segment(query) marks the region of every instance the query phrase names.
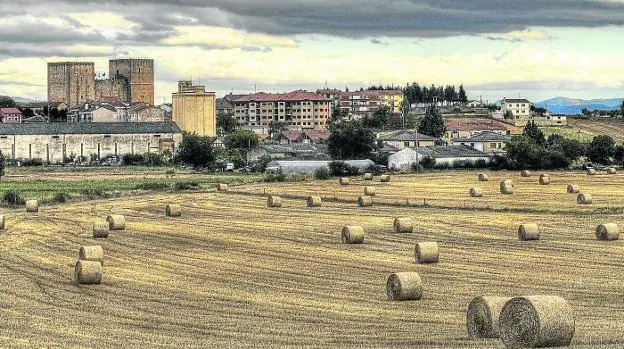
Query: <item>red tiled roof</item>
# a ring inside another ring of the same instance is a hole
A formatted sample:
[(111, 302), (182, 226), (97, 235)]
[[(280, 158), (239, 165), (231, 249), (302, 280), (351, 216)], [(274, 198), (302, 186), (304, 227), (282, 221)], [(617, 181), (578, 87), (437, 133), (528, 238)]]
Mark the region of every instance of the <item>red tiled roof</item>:
[(282, 136), (289, 140), (290, 141), (295, 141), (300, 137), (302, 133), (301, 131), (293, 130), (291, 131), (286, 131), (282, 132)]
[(325, 130), (313, 130), (307, 129), (303, 131), (306, 134), (310, 140), (326, 140), (329, 136), (329, 131)]
[(303, 90), (297, 90), (288, 93), (276, 94), (261, 92), (240, 97), (240, 98), (233, 100), (233, 102), (265, 101), (299, 101), (303, 100), (318, 101), (328, 101), (328, 99), (323, 96), (319, 94), (310, 92)]
[(21, 112), (16, 108), (0, 108), (0, 113), (7, 114), (21, 114)]
[(493, 120), (468, 120), (464, 121), (458, 121), (452, 122), (447, 124), (447, 129), (454, 131), (464, 131), (487, 130), (506, 130), (505, 126), (498, 122)]

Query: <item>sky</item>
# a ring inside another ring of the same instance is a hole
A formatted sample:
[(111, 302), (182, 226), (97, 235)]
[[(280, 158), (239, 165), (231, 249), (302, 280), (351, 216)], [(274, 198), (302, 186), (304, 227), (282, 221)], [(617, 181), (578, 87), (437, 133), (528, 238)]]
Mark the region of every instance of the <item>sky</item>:
[(169, 102), (179, 80), (192, 80), (221, 96), (227, 93), (284, 92), (300, 88), (311, 90), (324, 87), (357, 89), (373, 84), (404, 85), (415, 81), (422, 85), (464, 85), (470, 98), (490, 101), (521, 96), (536, 102), (558, 96), (577, 98), (624, 98), (624, 0), (290, 0), (110, 0), (0, 0), (0, 94), (42, 100), (46, 99), (47, 61), (93, 61), (99, 74), (107, 72), (109, 58), (151, 58), (155, 60), (155, 103)]

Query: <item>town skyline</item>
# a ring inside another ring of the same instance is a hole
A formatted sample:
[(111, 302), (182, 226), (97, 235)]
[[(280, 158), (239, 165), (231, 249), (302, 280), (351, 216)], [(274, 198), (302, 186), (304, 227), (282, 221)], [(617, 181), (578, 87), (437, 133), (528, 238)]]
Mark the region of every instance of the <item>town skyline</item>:
[[(0, 0), (5, 15), (0, 21), (0, 94), (42, 100), (46, 97), (46, 66), (47, 62), (76, 61), (95, 62), (96, 74), (107, 73), (107, 60), (122, 58), (153, 58), (155, 62), (155, 103), (169, 102), (179, 80), (192, 80), (220, 96), (227, 93), (286, 92), (298, 89), (314, 90), (325, 87), (354, 90), (378, 84), (401, 86), (415, 81), (425, 86), (445, 84), (464, 85), (470, 98), (494, 101), (503, 98), (526, 97), (535, 102), (558, 96), (574, 98), (614, 98), (624, 96), (624, 72), (617, 68), (624, 57), (624, 43), (617, 39), (624, 34), (624, 1), (505, 2), (504, 6), (492, 1), (463, 2), (394, 1), (386, 5), (371, 0), (366, 8), (349, 2), (340, 5), (320, 0), (297, 5), (276, 1), (264, 2), (262, 6), (244, 1), (212, 1), (209, 6), (199, 1), (181, 1), (175, 6), (158, 2), (128, 4), (122, 1), (109, 1), (94, 10), (89, 1), (53, 1), (42, 4), (32, 1), (21, 2)], [(24, 35), (23, 26), (30, 28), (29, 35)]]

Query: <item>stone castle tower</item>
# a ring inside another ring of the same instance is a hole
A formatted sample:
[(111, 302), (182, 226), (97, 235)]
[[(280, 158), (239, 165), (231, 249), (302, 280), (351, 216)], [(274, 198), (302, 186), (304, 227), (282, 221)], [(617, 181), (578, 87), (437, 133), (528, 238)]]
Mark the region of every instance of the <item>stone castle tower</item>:
[(109, 76), (110, 80), (124, 80), (127, 82), (125, 94), (126, 100), (132, 102), (142, 102), (154, 105), (154, 61), (151, 59), (118, 59), (109, 61)]
[(54, 102), (65, 103), (70, 107), (72, 107), (95, 99), (95, 67), (93, 62), (58, 62), (54, 63), (48, 63), (48, 102)]

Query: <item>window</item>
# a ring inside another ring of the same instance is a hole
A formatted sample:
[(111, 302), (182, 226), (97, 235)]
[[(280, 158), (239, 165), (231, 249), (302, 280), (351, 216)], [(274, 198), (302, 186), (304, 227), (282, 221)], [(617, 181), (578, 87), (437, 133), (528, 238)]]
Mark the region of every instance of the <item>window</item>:
[(490, 146), (490, 148), (496, 149), (497, 145), (497, 143), (491, 143)]
[(111, 138), (111, 135), (104, 135), (104, 138)]
[(475, 143), (470, 143), (470, 147), (474, 148), (475, 147)]

